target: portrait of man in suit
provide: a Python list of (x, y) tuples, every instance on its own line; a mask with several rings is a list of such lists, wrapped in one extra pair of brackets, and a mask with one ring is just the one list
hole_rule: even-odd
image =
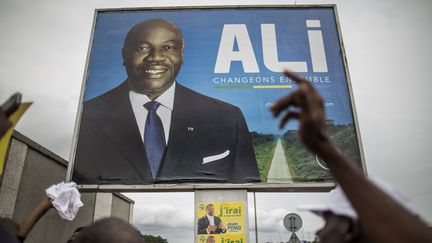
[(72, 180), (80, 184), (139, 184), (192, 182), (235, 183), (259, 182), (260, 178), (251, 139), (246, 122), (239, 108), (219, 100), (205, 96), (185, 87), (176, 81), (176, 76), (180, 71), (183, 61), (184, 43), (182, 33), (178, 27), (172, 23), (161, 19), (149, 19), (141, 22), (132, 27), (126, 36), (122, 50), (123, 62), (128, 78), (115, 88), (99, 96), (84, 102), (82, 112), (74, 163)]
[(206, 207), (206, 215), (198, 219), (198, 234), (217, 234), (226, 233), (226, 229), (220, 217), (215, 216), (214, 213), (214, 205), (209, 203)]

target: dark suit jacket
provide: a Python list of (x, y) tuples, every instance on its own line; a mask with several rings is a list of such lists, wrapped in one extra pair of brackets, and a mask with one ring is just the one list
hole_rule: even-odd
[[(154, 181), (148, 164), (144, 146), (130, 102), (128, 84), (125, 82), (108, 92), (84, 103), (77, 145), (73, 175), (72, 179), (79, 184), (137, 184), (179, 182), (227, 182), (238, 183), (259, 181), (259, 174), (249, 132), (241, 111), (236, 107), (226, 103), (197, 93), (177, 83), (175, 93), (170, 132), (167, 148), (157, 177)], [(217, 160), (203, 164), (203, 158), (214, 155), (228, 154), (229, 155)]]
[[(206, 215), (198, 219), (198, 234), (207, 234), (207, 228), (210, 224), (210, 223)], [(209, 233), (211, 234), (216, 234), (225, 233), (226, 231), (227, 230), (217, 228), (218, 229), (212, 232)], [(214, 222), (217, 227), (221, 222), (222, 221), (220, 217), (214, 216)]]

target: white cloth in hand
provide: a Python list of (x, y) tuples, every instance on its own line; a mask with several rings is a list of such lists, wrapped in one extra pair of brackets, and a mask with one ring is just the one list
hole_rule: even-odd
[(60, 216), (65, 219), (72, 221), (78, 213), (80, 207), (84, 205), (81, 200), (81, 196), (76, 188), (76, 184), (73, 182), (66, 183), (62, 182), (52, 186), (46, 189), (46, 193), (49, 198), (53, 199), (52, 204), (56, 209)]

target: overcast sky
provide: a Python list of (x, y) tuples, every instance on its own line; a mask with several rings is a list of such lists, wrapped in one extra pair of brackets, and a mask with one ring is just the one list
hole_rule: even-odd
[[(432, 1), (372, 0), (342, 0), (338, 1), (297, 1), (297, 4), (312, 3), (336, 3), (349, 69), (354, 98), (368, 173), (377, 175), (398, 187), (410, 197), (425, 220), (432, 223), (432, 165), (429, 157), (432, 146), (431, 132), (432, 106), (429, 94), (432, 89), (430, 73), (432, 52), (432, 27)], [(0, 40), (0, 103), (15, 91), (23, 92), (24, 100), (35, 102), (16, 128), (20, 132), (68, 160), (73, 135), (76, 113), (80, 96), (95, 8), (109, 8), (184, 5), (227, 5), (235, 2), (222, 0), (178, 1), (168, 0), (164, 1), (68, 0), (40, 0), (36, 2), (20, 0), (1, 0), (0, 5), (0, 29), (2, 33)], [(144, 233), (159, 234), (175, 243), (190, 243), (193, 236), (193, 193), (164, 194), (160, 193), (128, 194), (135, 202), (135, 223)], [(280, 194), (257, 194), (258, 224), (261, 242), (272, 240), (287, 240), (289, 236), (282, 227), (281, 220), (288, 212), (292, 212), (297, 204), (323, 201), (326, 194)], [(322, 222), (313, 215), (302, 213), (304, 220), (304, 231), (299, 235), (306, 238), (310, 231), (316, 230)], [(266, 4), (292, 4), (296, 1), (266, 1)], [(239, 1), (235, 4), (262, 4), (263, 1)]]

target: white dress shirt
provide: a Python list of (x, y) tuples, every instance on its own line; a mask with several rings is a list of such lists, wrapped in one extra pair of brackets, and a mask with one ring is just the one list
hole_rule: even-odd
[(211, 216), (206, 214), (207, 217), (209, 221), (209, 224), (213, 226), (215, 225), (214, 218), (214, 216)]
[[(206, 214), (207, 218), (209, 221), (209, 225), (214, 226), (215, 224), (214, 220), (214, 216), (209, 216), (211, 215)], [(207, 234), (210, 234), (211, 233), (207, 228), (206, 230)]]
[[(162, 122), (165, 136), (165, 141), (167, 145), (169, 138), (170, 126), (174, 100), (175, 90), (175, 81), (164, 93), (154, 100), (161, 104), (156, 111)], [(139, 128), (142, 139), (144, 141), (144, 134), (146, 121), (148, 110), (143, 105), (151, 101), (146, 95), (138, 93), (134, 91), (130, 90), (129, 92), (129, 96), (133, 111), (135, 115), (136, 121)]]

